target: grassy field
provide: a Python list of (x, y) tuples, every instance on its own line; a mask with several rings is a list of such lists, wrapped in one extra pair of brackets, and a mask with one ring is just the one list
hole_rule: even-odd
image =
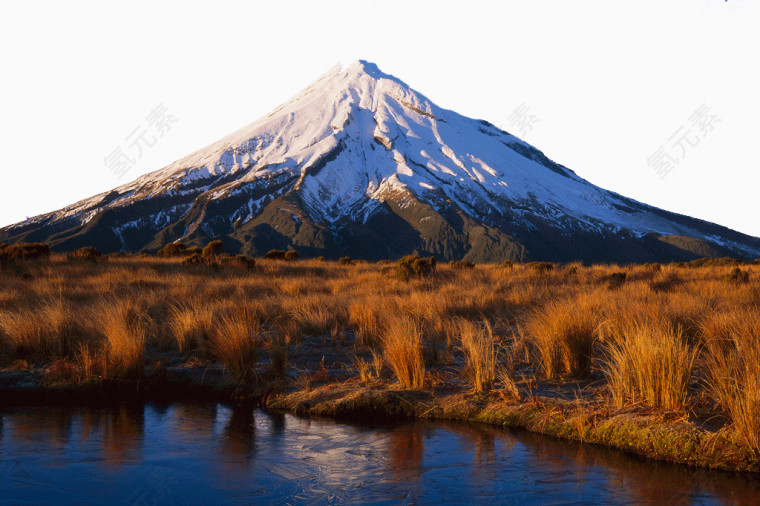
[[(268, 400), (281, 407), (337, 415), (336, 398), (344, 398), (343, 413), (382, 409), (389, 391), (413, 407), (411, 415), (469, 419), (520, 426), (545, 433), (620, 447), (657, 458), (730, 469), (760, 470), (760, 265), (711, 259), (676, 265), (561, 265), (542, 263), (473, 266), (466, 262), (438, 265), (413, 257), (397, 263), (279, 259), (246, 259), (208, 251), (162, 258), (146, 256), (102, 256), (92, 253), (6, 259), (0, 268), (0, 377), (32, 376), (40, 387), (143, 381), (185, 369), (220, 370), (220, 381), (242, 391), (251, 385), (268, 385)], [(353, 409), (347, 399), (363, 399)]]

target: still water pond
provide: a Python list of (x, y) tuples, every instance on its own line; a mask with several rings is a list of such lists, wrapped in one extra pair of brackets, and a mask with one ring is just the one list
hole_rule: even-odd
[(683, 469), (676, 466), (640, 461), (613, 451), (553, 440), (532, 434), (454, 423), (415, 423), (391, 426), (352, 425), (214, 404), (147, 405), (106, 408), (0, 408), (0, 503), (154, 504), (281, 503), (486, 503), (625, 503), (638, 504), (723, 503), (746, 504), (760, 502), (760, 485), (756, 479), (721, 473)]

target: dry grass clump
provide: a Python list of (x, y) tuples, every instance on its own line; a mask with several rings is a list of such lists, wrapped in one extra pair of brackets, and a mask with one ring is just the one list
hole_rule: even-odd
[(349, 354), (349, 358), (350, 358), (354, 367), (359, 374), (361, 381), (365, 382), (378, 379), (381, 377), (382, 371), (382, 358), (378, 353), (373, 350), (371, 352), (372, 360), (371, 362), (355, 354)]
[(182, 303), (170, 305), (166, 313), (165, 331), (171, 339), (175, 341), (180, 352), (185, 353), (192, 353), (204, 356), (210, 352), (210, 342), (218, 317), (229, 314), (244, 312), (252, 319), (261, 323), (274, 320), (279, 316), (279, 307), (264, 301), (247, 300), (243, 295), (225, 299), (218, 299), (213, 303), (207, 302), (214, 299), (208, 296), (201, 296)]
[[(504, 294), (489, 290), (483, 290), (466, 293), (462, 293), (461, 286), (458, 290), (456, 285), (445, 287), (442, 294), (433, 294), (435, 299), (439, 300), (439, 305), (444, 305), (443, 314), (448, 316), (461, 317), (469, 319), (478, 319), (484, 316), (489, 317), (501, 317), (506, 315), (510, 306), (509, 302), (505, 300)], [(483, 283), (488, 283), (484, 279)]]
[(606, 365), (606, 374), (613, 403), (616, 407), (621, 408), (628, 403), (641, 403), (653, 407), (672, 409), (680, 409), (685, 406), (688, 392), (688, 387), (698, 350), (689, 347), (680, 331), (675, 330), (664, 321), (660, 324), (644, 323), (633, 324), (623, 328), (620, 334), (610, 340)]
[(382, 302), (377, 298), (365, 298), (352, 301), (348, 306), (348, 320), (350, 325), (356, 329), (357, 342), (365, 346), (369, 346), (378, 343), (383, 330), (384, 309), (382, 307)]
[(214, 310), (208, 306), (196, 303), (188, 305), (175, 306), (170, 309), (168, 319), (168, 326), (169, 332), (176, 342), (180, 352), (184, 353), (195, 351), (203, 354), (207, 351), (209, 338), (212, 333), (214, 325)]
[(273, 375), (281, 376), (285, 374), (288, 365), (289, 351), (289, 335), (282, 333), (276, 333), (270, 337), (269, 343), (269, 357), (270, 361), (269, 370)]
[(503, 397), (520, 400), (521, 396), (512, 372), (506, 367), (498, 367), (497, 374), (498, 379), (501, 384), (501, 394)]
[(760, 318), (756, 312), (742, 311), (731, 313), (722, 313), (711, 320), (710, 324), (704, 326), (707, 352), (706, 357), (707, 383), (712, 395), (732, 421), (738, 434), (750, 447), (760, 454)]
[(403, 388), (410, 389), (422, 389), (425, 372), (423, 356), (423, 336), (421, 327), (415, 320), (407, 316), (394, 316), (388, 318), (388, 324), (382, 335), (381, 341), (385, 360), (392, 369)]
[(232, 376), (237, 383), (244, 383), (253, 379), (256, 375), (256, 367), (262, 330), (259, 321), (250, 311), (244, 310), (236, 313), (225, 314), (216, 318), (209, 342), (210, 351)]
[(596, 340), (599, 323), (598, 312), (589, 298), (577, 298), (560, 301), (553, 301), (536, 310), (527, 322), (527, 332), (538, 352), (540, 360), (547, 377), (554, 378), (566, 373), (579, 377), (589, 375), (594, 357), (594, 344)]
[(368, 362), (364, 359), (355, 355), (351, 357), (353, 365), (359, 374), (361, 381), (366, 382), (373, 379), (370, 370), (370, 366)]
[[(100, 366), (102, 370), (102, 377), (108, 379), (128, 379), (142, 376), (145, 364), (145, 346), (148, 335), (149, 321), (140, 304), (128, 299), (107, 299), (98, 304), (92, 311), (92, 322), (94, 332), (101, 337), (101, 349)], [(89, 358), (90, 351), (86, 348), (81, 351)]]
[(322, 335), (330, 333), (333, 328), (338, 327), (343, 327), (345, 319), (345, 307), (337, 303), (335, 299), (327, 296), (312, 295), (310, 296), (300, 297), (296, 300), (292, 302), (292, 319), (299, 324), (301, 332), (306, 335)]
[(486, 321), (481, 325), (471, 321), (460, 319), (457, 322), (462, 347), (466, 360), (466, 370), (472, 382), (475, 392), (489, 392), (493, 387), (496, 375), (497, 361), (495, 340), (491, 326)]
[(0, 338), (7, 353), (21, 359), (36, 360), (53, 360), (61, 358), (71, 358), (78, 349), (80, 344), (88, 339), (84, 329), (81, 324), (82, 318), (71, 305), (59, 299), (47, 301), (26, 311), (0, 313)]

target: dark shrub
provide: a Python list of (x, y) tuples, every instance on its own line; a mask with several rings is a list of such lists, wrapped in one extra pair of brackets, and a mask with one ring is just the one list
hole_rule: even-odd
[(345, 257), (341, 257), (338, 261), (338, 264), (341, 265), (350, 265), (353, 263), (350, 257), (346, 256)]
[(265, 259), (276, 260), (285, 260), (286, 251), (284, 250), (269, 250), (264, 256)]
[(450, 261), (448, 265), (454, 269), (472, 269), (476, 266), (473, 262), (466, 260), (462, 260), (458, 261)]
[(204, 260), (201, 254), (196, 254), (189, 256), (185, 257), (182, 262), (182, 266), (193, 266), (200, 265), (204, 264)]
[(512, 261), (507, 259), (508, 260), (504, 260), (501, 264), (501, 267), (508, 269), (512, 269), (514, 265)]
[(316, 259), (316, 261), (323, 262), (326, 260), (324, 256), (318, 256)]
[(645, 263), (643, 266), (644, 270), (653, 272), (657, 272), (662, 270), (662, 265), (658, 263)]
[(179, 257), (187, 256), (188, 252), (187, 251), (188, 249), (186, 245), (182, 243), (169, 243), (162, 248), (157, 252), (157, 256), (162, 258)]
[(551, 271), (555, 269), (555, 265), (550, 262), (539, 262), (530, 262), (525, 264), (526, 268), (532, 269), (537, 272), (546, 272)]
[(743, 283), (748, 282), (749, 278), (749, 273), (737, 267), (733, 269), (732, 268), (731, 272), (723, 276), (722, 279), (725, 281), (735, 283)]
[(213, 258), (219, 255), (223, 252), (223, 245), (221, 240), (214, 240), (209, 243), (203, 248), (202, 253), (203, 258)]
[(253, 270), (255, 266), (255, 259), (246, 256), (246, 255), (239, 254), (226, 260), (226, 264), (236, 266), (234, 267), (244, 268), (248, 270)]
[(85, 247), (70, 251), (65, 254), (68, 260), (95, 262), (104, 256), (95, 248), (91, 246)]
[(32, 260), (42, 258), (46, 258), (50, 256), (50, 249), (48, 245), (39, 243), (20, 243), (13, 245), (4, 245), (0, 250), (0, 256), (1, 256), (8, 260)]
[(676, 275), (671, 273), (667, 275), (664, 279), (657, 281), (649, 281), (649, 288), (656, 292), (669, 292), (679, 285), (683, 283), (682, 279)]
[(602, 282), (606, 282), (608, 284), (608, 288), (612, 289), (616, 289), (620, 287), (625, 283), (627, 276), (625, 272), (614, 272), (609, 274), (602, 277)]
[(405, 256), (396, 262), (395, 269), (395, 273), (398, 278), (404, 281), (406, 281), (413, 277), (423, 278), (431, 275), (435, 270), (436, 263), (434, 257), (422, 258), (417, 254)]
[(284, 257), (283, 257), (285, 261), (295, 261), (299, 259), (299, 255), (298, 252), (293, 250), (288, 250), (290, 251), (285, 252)]

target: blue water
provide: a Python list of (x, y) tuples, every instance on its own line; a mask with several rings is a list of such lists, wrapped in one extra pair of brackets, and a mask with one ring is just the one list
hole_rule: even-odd
[(100, 408), (0, 408), (0, 504), (176, 504), (262, 503), (266, 504), (325, 503), (565, 504), (570, 503), (686, 504), (754, 503), (760, 501), (760, 484), (757, 479), (723, 473), (694, 470), (636, 459), (611, 450), (553, 440), (542, 436), (487, 427), (452, 423), (415, 423), (392, 426), (365, 426), (302, 418), (216, 404), (147, 405)]

